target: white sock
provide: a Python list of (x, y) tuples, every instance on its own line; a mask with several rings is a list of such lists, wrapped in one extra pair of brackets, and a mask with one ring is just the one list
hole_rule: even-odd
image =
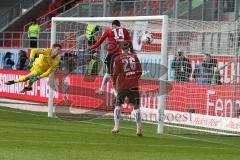
[(113, 93), (116, 98), (118, 94), (118, 93), (116, 89), (113, 89)]
[(135, 110), (135, 115), (136, 125), (138, 129), (141, 129), (141, 114), (140, 109), (135, 109), (134, 112)]
[(106, 75), (104, 75), (100, 89), (102, 91), (103, 91), (108, 82), (110, 78), (110, 74), (106, 73), (104, 74)]
[(120, 108), (119, 106), (116, 106), (114, 110), (114, 118), (115, 128), (119, 128), (120, 114), (121, 113)]

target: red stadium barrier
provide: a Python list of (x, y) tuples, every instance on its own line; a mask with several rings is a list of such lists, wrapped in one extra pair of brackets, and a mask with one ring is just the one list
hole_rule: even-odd
[[(214, 86), (206, 85), (199, 85), (191, 83), (169, 83), (169, 91), (167, 95), (167, 110), (171, 110), (184, 112), (188, 112), (190, 109), (197, 113), (208, 115), (214, 115), (218, 116), (229, 117), (232, 111), (240, 110), (240, 88), (237, 88), (237, 98), (234, 109), (234, 87), (230, 85), (218, 85)], [(98, 96), (95, 92), (100, 85), (101, 81), (101, 77), (88, 77), (75, 74), (67, 76), (67, 80), (69, 84), (67, 95), (63, 93), (63, 84), (58, 88), (59, 93), (55, 94), (54, 100), (55, 104), (61, 103), (66, 96), (69, 101), (69, 105), (93, 108), (106, 109), (110, 110), (113, 102), (113, 96), (110, 92), (112, 88), (110, 84), (108, 89), (110, 93), (105, 93), (104, 96)], [(0, 96), (9, 98), (33, 101), (42, 102), (48, 102), (49, 87), (48, 86), (48, 78), (42, 79), (33, 85), (33, 91), (22, 94), (19, 93), (25, 83), (20, 83), (10, 86), (3, 85), (5, 81), (11, 80), (28, 73), (26, 71), (4, 70), (0, 70)], [(152, 81), (146, 80), (140, 82), (141, 102), (141, 107), (156, 109), (158, 102), (157, 94), (158, 92), (159, 83)], [(58, 75), (55, 81), (59, 84), (62, 84), (62, 76)]]

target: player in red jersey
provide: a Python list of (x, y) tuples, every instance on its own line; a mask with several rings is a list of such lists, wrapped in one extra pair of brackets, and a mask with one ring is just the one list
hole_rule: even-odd
[(95, 49), (101, 45), (105, 40), (107, 37), (108, 41), (108, 45), (107, 47), (108, 53), (106, 57), (104, 62), (106, 65), (107, 74), (106, 72), (105, 74), (100, 88), (97, 92), (98, 94), (102, 94), (103, 92), (103, 90), (111, 76), (112, 72), (112, 63), (114, 59), (117, 55), (121, 54), (121, 47), (119, 47), (123, 41), (127, 41), (130, 45), (131, 46), (130, 48), (132, 52), (133, 50), (132, 43), (130, 35), (127, 29), (122, 27), (121, 26), (120, 21), (116, 20), (115, 19), (112, 23), (112, 27), (110, 28), (106, 28), (106, 29), (103, 34), (99, 39), (94, 45), (89, 48), (91, 49)]
[(133, 105), (136, 117), (136, 122), (137, 130), (136, 134), (139, 136), (142, 136), (141, 127), (141, 115), (139, 107), (140, 102), (140, 98), (138, 86), (138, 81), (142, 74), (142, 70), (140, 62), (136, 54), (128, 50), (129, 46), (128, 42), (127, 44), (124, 43), (122, 47), (123, 47), (123, 51), (121, 55), (117, 56), (114, 60), (113, 69), (113, 75), (112, 73), (113, 83), (114, 87), (118, 94), (117, 95), (117, 102), (114, 111), (114, 119), (115, 125), (112, 131), (112, 133), (118, 133), (119, 131), (120, 110), (120, 106), (125, 102), (129, 103)]

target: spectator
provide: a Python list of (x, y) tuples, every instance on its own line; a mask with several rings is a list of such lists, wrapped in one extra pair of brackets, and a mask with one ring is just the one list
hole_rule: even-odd
[(220, 71), (217, 65), (216, 67), (214, 67), (213, 75), (211, 81), (212, 84), (217, 85), (221, 85), (222, 84), (221, 81)]
[(99, 27), (97, 25), (93, 24), (91, 24), (89, 23), (86, 28), (85, 35), (88, 41), (88, 45), (91, 46), (96, 43), (98, 36), (97, 38), (96, 34), (99, 30)]
[(218, 70), (217, 64), (217, 60), (210, 55), (211, 54), (206, 53), (204, 56), (204, 60), (203, 60), (202, 64), (197, 65), (193, 75), (193, 78), (195, 78), (197, 84), (219, 84), (217, 85), (221, 84), (220, 77), (219, 68)]
[(99, 69), (99, 57), (93, 55), (96, 55), (94, 53), (97, 51), (93, 50), (92, 51), (91, 55), (92, 57), (87, 67), (87, 75), (98, 75)]
[(40, 27), (37, 22), (36, 19), (32, 19), (31, 23), (32, 21), (32, 23), (29, 28), (28, 31), (28, 37), (30, 40), (30, 48), (37, 48), (37, 40), (39, 35), (40, 29)]
[(220, 72), (218, 68), (218, 64), (217, 59), (213, 58), (210, 54), (205, 54), (203, 63), (203, 67), (205, 67), (207, 72), (208, 74), (209, 72), (209, 78), (211, 78), (211, 83), (214, 84), (220, 85), (221, 84), (220, 77)]
[[(80, 45), (80, 41), (86, 39), (88, 44), (88, 47), (90, 47), (94, 44), (95, 44), (98, 38), (96, 34), (98, 33), (99, 29), (99, 28), (96, 24), (90, 23), (88, 24), (87, 24), (85, 33), (77, 38), (77, 45)], [(99, 58), (93, 55), (93, 54), (97, 52), (94, 50), (89, 50), (88, 53), (89, 57), (90, 55), (90, 60), (88, 61), (87, 70), (87, 75), (96, 75), (98, 74)], [(93, 17), (92, 15), (91, 17)]]
[(189, 60), (185, 55), (184, 57), (184, 52), (181, 50), (179, 50), (176, 57), (174, 59), (172, 65), (173, 70), (174, 68), (174, 80), (177, 82), (189, 82), (190, 76), (191, 76), (192, 68), (191, 64)]
[(197, 64), (195, 67), (194, 74), (193, 72), (193, 77), (195, 80), (197, 84), (211, 84), (211, 78), (210, 78), (208, 73), (207, 72), (206, 68), (204, 68), (202, 64)]
[(207, 72), (211, 73), (211, 77), (214, 71), (214, 67), (217, 67), (217, 60), (210, 55), (211, 54), (206, 53), (204, 56), (204, 59), (202, 64), (204, 68), (205, 68), (210, 71)]
[(59, 67), (62, 72), (66, 74), (73, 73), (74, 71), (77, 67), (77, 59), (76, 55), (73, 54), (69, 52), (65, 52), (63, 56), (61, 57), (60, 66), (61, 67)]
[(4, 62), (3, 69), (13, 69), (13, 67), (15, 64), (13, 60), (11, 58), (11, 54), (13, 53), (7, 52), (6, 53), (4, 57)]
[(16, 69), (19, 70), (26, 70), (27, 69), (28, 61), (27, 53), (25, 51), (21, 50), (19, 50), (18, 57), (19, 55), (17, 66), (16, 64)]
[[(78, 38), (77, 36), (76, 42), (77, 40), (77, 45), (79, 45), (81, 40), (83, 40), (87, 39), (88, 43), (88, 45), (89, 47), (96, 43), (96, 42), (98, 38), (96, 34), (98, 33), (99, 29), (99, 27), (95, 24), (89, 23), (88, 25), (87, 23), (86, 29), (84, 34), (79, 36)], [(93, 17), (92, 15), (91, 17)]]

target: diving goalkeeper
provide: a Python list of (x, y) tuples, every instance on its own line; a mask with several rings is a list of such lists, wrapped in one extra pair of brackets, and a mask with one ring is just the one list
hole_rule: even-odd
[[(28, 75), (20, 77), (18, 79), (5, 82), (6, 85), (11, 85), (16, 83), (28, 81), (28, 85), (23, 88), (24, 89), (19, 92), (22, 93), (23, 93), (27, 91), (31, 91), (33, 83), (40, 79), (48, 76), (57, 69), (60, 60), (58, 56), (58, 55), (62, 53), (62, 47), (61, 45), (56, 43), (56, 44), (53, 45), (52, 48), (42, 48), (32, 49), (30, 55), (30, 63), (29, 61), (30, 72)], [(35, 59), (33, 59), (37, 56), (39, 56)]]

